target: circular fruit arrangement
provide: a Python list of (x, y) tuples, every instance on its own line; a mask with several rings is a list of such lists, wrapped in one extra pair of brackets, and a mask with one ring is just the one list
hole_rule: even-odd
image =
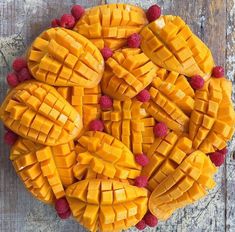
[(178, 209), (193, 203), (206, 195), (216, 184), (213, 177), (219, 167), (224, 163), (227, 150), (227, 142), (233, 137), (235, 122), (235, 115), (231, 99), (232, 83), (225, 78), (223, 66), (215, 66), (210, 49), (191, 31), (189, 27), (179, 16), (163, 15), (159, 6), (153, 5), (146, 12), (139, 7), (127, 4), (108, 4), (94, 7), (86, 10), (80, 5), (73, 6), (70, 14), (65, 14), (59, 19), (55, 19), (51, 22), (52, 27), (41, 33), (30, 46), (25, 57), (16, 58), (12, 66), (14, 71), (8, 74), (7, 79), (10, 89), (0, 108), (0, 116), (6, 128), (5, 141), (11, 147), (10, 158), (18, 175), (30, 193), (36, 198), (47, 204), (53, 204), (58, 215), (62, 220), (72, 216), (82, 225), (90, 231), (118, 231), (134, 226), (140, 230), (157, 226), (159, 220), (166, 220)]

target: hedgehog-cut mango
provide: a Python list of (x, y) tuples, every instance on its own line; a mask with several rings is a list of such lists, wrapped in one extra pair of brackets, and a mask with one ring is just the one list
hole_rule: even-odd
[(85, 178), (86, 174), (91, 169), (94, 173), (101, 174), (106, 177), (112, 178), (127, 179), (134, 179), (140, 175), (141, 170), (141, 166), (136, 163), (133, 153), (120, 141), (112, 136), (108, 134), (101, 132), (97, 131), (95, 132), (89, 131), (82, 136), (78, 139), (78, 143), (75, 148), (77, 155), (77, 163), (74, 167), (73, 171), (76, 178), (80, 180)]
[(126, 48), (121, 50), (116, 51), (106, 62), (107, 67), (105, 70), (104, 75), (101, 82), (102, 91), (115, 99), (120, 100), (126, 100), (134, 97), (141, 91), (151, 83), (156, 74), (157, 67), (153, 63), (140, 49), (136, 48)]
[(91, 41), (74, 31), (62, 28), (52, 28), (45, 31), (36, 38), (29, 49), (27, 57), (28, 61), (28, 67), (35, 79), (55, 86), (78, 86), (91, 88), (97, 85), (101, 79), (104, 69), (104, 60), (99, 50)]
[(134, 226), (137, 222), (141, 220), (147, 211), (148, 193), (147, 189), (143, 188), (139, 188), (128, 184), (112, 180), (94, 179), (89, 179), (78, 182), (70, 186), (66, 190), (66, 197), (69, 203), (74, 218), (82, 225), (90, 231), (100, 231), (104, 232), (113, 231), (119, 231)]
[(113, 50), (119, 49), (125, 45), (127, 39), (131, 34), (135, 33), (139, 33), (143, 26), (147, 24), (146, 16), (144, 10), (136, 6), (131, 5), (127, 4), (110, 4), (106, 5), (103, 5), (91, 8), (86, 11), (84, 15), (77, 23), (73, 29), (87, 38), (91, 41), (100, 49), (104, 48), (106, 46)]
[(213, 176), (217, 170), (217, 169), (211, 161), (209, 157), (202, 152), (197, 150), (189, 155), (180, 165), (177, 169), (164, 179), (153, 191), (150, 196), (148, 205), (151, 212), (153, 214), (160, 220), (167, 220), (177, 209), (193, 203), (203, 197), (207, 194), (207, 190), (213, 189), (215, 187), (216, 183), (213, 178)]
[(9, 92), (0, 109), (0, 116), (4, 124), (14, 132), (23, 137), (44, 145), (53, 145), (53, 146), (65, 143), (71, 141), (78, 135), (82, 128), (82, 123), (80, 115), (52, 86), (36, 81), (30, 81), (20, 84)]
[(13, 146), (11, 150), (10, 157), (16, 172), (24, 184), (26, 188), (33, 196), (39, 200), (49, 204), (53, 203), (55, 200), (65, 196), (64, 188), (62, 183), (54, 160), (53, 153), (50, 147), (35, 143), (27, 139), (19, 138)]
[(212, 70), (214, 66), (214, 61), (210, 49), (191, 31), (189, 27), (179, 16), (165, 15), (152, 22), (142, 29), (141, 33), (142, 39), (141, 47), (145, 54), (157, 65), (170, 71), (175, 71), (186, 76), (190, 77), (194, 75), (200, 75), (206, 80), (211, 76)]

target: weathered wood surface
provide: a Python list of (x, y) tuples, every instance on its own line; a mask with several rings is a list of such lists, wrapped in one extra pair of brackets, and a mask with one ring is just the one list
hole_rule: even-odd
[[(11, 63), (14, 57), (22, 54), (33, 39), (44, 29), (49, 26), (51, 19), (60, 15), (65, 12), (69, 12), (71, 5), (77, 3), (88, 7), (106, 2), (101, 0), (82, 0), (78, 1), (72, 0), (0, 0), (0, 101), (2, 101), (6, 93), (7, 86), (5, 83), (5, 76), (10, 70)], [(194, 32), (202, 38), (212, 50), (215, 59), (217, 63), (226, 67), (228, 78), (235, 81), (234, 73), (235, 69), (235, 47), (234, 43), (235, 39), (235, 4), (234, 0), (197, 0), (193, 1), (183, 0), (161, 0), (157, 1), (149, 0), (140, 0), (120, 1), (108, 0), (107, 3), (122, 2), (126, 2), (139, 5), (146, 8), (154, 3), (158, 3), (164, 10), (164, 14), (176, 14), (182, 16), (192, 28)], [(17, 177), (8, 158), (8, 147), (2, 143), (4, 131), (1, 124), (0, 134), (0, 232), (37, 232), (41, 231), (50, 232), (85, 231), (77, 223), (72, 220), (64, 221), (59, 220), (52, 208), (39, 202), (31, 197)], [(230, 154), (228, 155), (226, 165), (218, 171), (217, 180), (218, 184), (216, 188), (208, 194), (207, 198), (190, 207), (179, 211), (170, 219), (167, 222), (159, 224), (157, 231), (170, 232), (176, 231), (185, 232), (196, 232), (206, 231), (210, 232), (235, 231), (235, 164), (233, 152), (235, 147), (234, 141), (230, 145)], [(235, 101), (235, 94), (233, 98)]]

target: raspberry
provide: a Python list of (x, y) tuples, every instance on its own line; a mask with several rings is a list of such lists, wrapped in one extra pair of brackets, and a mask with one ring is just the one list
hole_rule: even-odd
[(29, 68), (23, 68), (18, 74), (18, 78), (19, 82), (23, 82), (31, 79), (32, 77), (28, 69)]
[(154, 126), (153, 131), (156, 137), (160, 137), (161, 138), (166, 136), (168, 132), (168, 128), (165, 123), (161, 122), (158, 123)]
[(56, 200), (55, 205), (55, 209), (59, 215), (60, 214), (67, 212), (69, 209), (70, 211), (69, 205), (66, 198), (64, 197), (65, 198), (61, 198), (57, 200)]
[(60, 25), (60, 20), (56, 18), (51, 21), (51, 26), (54, 27), (59, 27)]
[(228, 151), (227, 147), (223, 148), (224, 149), (217, 151), (224, 155), (227, 155)]
[(80, 5), (74, 5), (71, 10), (71, 14), (72, 14), (76, 21), (78, 21), (84, 13), (85, 11), (85, 9)]
[(153, 5), (147, 10), (146, 15), (149, 22), (155, 21), (157, 19), (161, 16), (161, 8), (156, 4), (154, 5)]
[(205, 82), (203, 78), (199, 75), (194, 75), (194, 76), (190, 78), (190, 84), (194, 90), (198, 90), (202, 88), (203, 88)]
[(15, 59), (12, 64), (12, 68), (17, 72), (21, 71), (23, 68), (27, 68), (27, 62), (24, 58), (20, 57), (19, 57)]
[(209, 156), (211, 160), (217, 168), (218, 167), (219, 167), (224, 163), (225, 159), (225, 155), (219, 152), (213, 152), (215, 153), (210, 153)]
[(138, 187), (146, 187), (148, 183), (148, 181), (147, 177), (143, 176), (139, 176), (137, 177), (136, 177), (134, 185)]
[(149, 160), (147, 156), (143, 153), (141, 154), (139, 154), (135, 155), (135, 160), (138, 164), (142, 166), (146, 166), (149, 162)]
[(91, 121), (89, 127), (90, 130), (93, 131), (103, 131), (104, 129), (104, 125), (102, 121), (98, 119), (94, 119), (96, 120)]
[(100, 101), (99, 100), (100, 105), (103, 110), (112, 108), (113, 105), (113, 101), (109, 96), (105, 95), (103, 96), (101, 96)]
[(71, 210), (69, 208), (69, 210), (63, 213), (58, 213), (58, 216), (62, 219), (68, 219), (69, 218), (71, 214)]
[(138, 222), (135, 226), (138, 230), (144, 230), (146, 228), (146, 224), (144, 220), (142, 218), (142, 220)]
[(110, 48), (106, 47), (105, 46), (102, 50), (101, 48), (101, 53), (105, 61), (109, 59), (108, 58), (112, 57), (113, 53), (113, 52)]
[(136, 48), (140, 47), (141, 41), (141, 36), (137, 33), (136, 33), (132, 34), (132, 35), (128, 37), (127, 42), (128, 47), (132, 48)]
[(152, 214), (150, 212), (146, 213), (146, 215), (144, 216), (144, 220), (146, 224), (150, 227), (154, 227), (158, 224), (158, 220), (157, 217), (156, 217)]
[(225, 74), (224, 69), (222, 66), (217, 66), (213, 68), (212, 72), (212, 76), (216, 78), (219, 78), (224, 77)]
[(148, 90), (146, 89), (145, 89), (140, 92), (139, 93), (136, 97), (138, 101), (142, 102), (146, 102), (150, 100), (150, 94)]
[(7, 75), (7, 82), (9, 86), (14, 87), (18, 85), (19, 83), (19, 81), (16, 73), (14, 72), (10, 73)]
[(9, 130), (5, 133), (4, 138), (4, 142), (9, 145), (11, 146), (14, 145), (14, 144), (18, 138), (18, 135), (16, 134), (12, 131)]
[(60, 26), (68, 29), (72, 29), (73, 28), (75, 24), (75, 20), (74, 16), (73, 16), (70, 14), (65, 14), (61, 17), (60, 22)]

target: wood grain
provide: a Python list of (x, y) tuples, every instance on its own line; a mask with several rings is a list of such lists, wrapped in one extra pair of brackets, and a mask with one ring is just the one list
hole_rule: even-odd
[[(71, 0), (65, 0), (61, 1), (53, 0), (1, 0), (0, 5), (0, 99), (2, 101), (6, 93), (5, 75), (10, 71), (11, 63), (14, 57), (22, 54), (34, 38), (44, 29), (49, 26), (51, 19), (60, 16), (62, 13), (69, 12), (70, 6), (76, 3), (81, 4), (87, 7), (103, 3), (126, 2), (146, 8), (153, 4), (157, 3), (163, 8), (164, 14), (176, 14), (181, 16), (191, 27), (194, 32), (208, 44), (212, 51), (217, 64), (226, 66), (229, 79), (235, 81), (234, 75), (235, 67), (235, 47), (234, 43), (235, 39), (234, 25), (235, 21), (235, 11), (234, 0), (199, 0), (195, 1), (181, 0), (161, 0), (157, 1), (149, 0), (139, 0), (119, 1), (109, 0), (105, 1), (97, 0), (83, 0), (79, 1)], [(46, 231), (44, 232), (85, 231), (77, 223), (72, 220), (64, 221), (59, 220), (55, 214), (52, 208), (37, 201), (26, 191), (16, 175), (8, 158), (9, 149), (2, 142), (4, 131), (1, 125), (0, 132), (0, 213), (0, 231), (5, 232)], [(234, 191), (235, 181), (235, 168), (233, 151), (235, 143), (230, 143), (230, 154), (227, 159), (226, 165), (221, 169), (217, 175), (217, 187), (209, 193), (208, 197), (194, 205), (178, 212), (170, 219), (166, 223), (161, 223), (157, 229), (150, 229), (147, 231), (156, 231), (170, 232), (174, 231), (187, 232), (201, 231), (216, 232), (226, 231), (231, 232), (235, 231), (235, 224), (234, 220), (235, 210), (235, 195)]]

